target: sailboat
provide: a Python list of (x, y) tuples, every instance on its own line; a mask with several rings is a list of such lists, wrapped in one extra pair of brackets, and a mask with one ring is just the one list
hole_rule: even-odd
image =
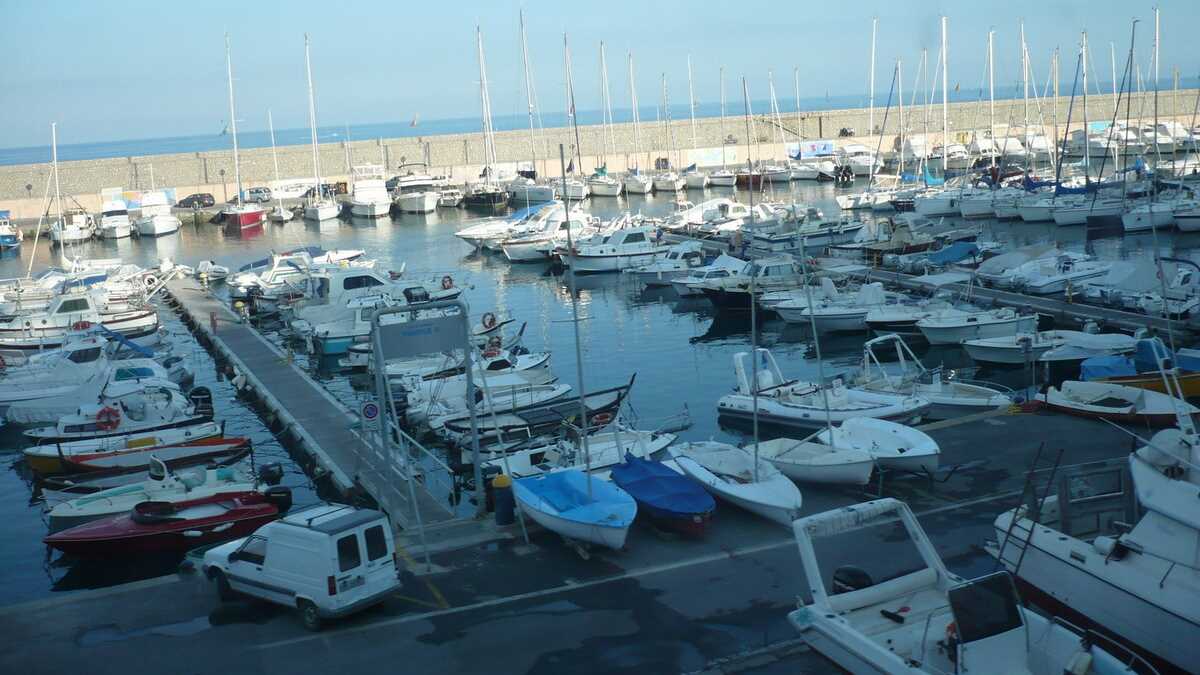
[(575, 136), (574, 155), (566, 170), (570, 176), (562, 181), (561, 196), (564, 201), (574, 200), (578, 201), (587, 197), (589, 193), (589, 187), (587, 182), (574, 177), (574, 171), (582, 171), (582, 151), (576, 112), (573, 84), (573, 76), (571, 59), (566, 33), (563, 41), (567, 107), (568, 114)]
[(62, 203), (57, 156), (57, 140), (56, 123), (51, 123), (52, 137), (52, 166), (55, 189), (55, 198), (58, 214), (57, 220), (49, 227), (49, 231), (52, 243), (56, 243), (61, 246), (83, 242), (93, 237), (96, 231), (93, 217), (85, 211), (73, 209), (68, 213), (64, 214)]
[(484, 183), (471, 186), (463, 198), (463, 206), (469, 210), (487, 213), (496, 213), (504, 210), (508, 203), (508, 193), (494, 182), (496, 156), (490, 106), (490, 96), (488, 90), (481, 29), (477, 24), (476, 30), (477, 44), (477, 57), (480, 73), (480, 85), (481, 117), (484, 146), (483, 168), (480, 177), (484, 179)]
[[(960, 154), (966, 154), (961, 145), (951, 143), (949, 133), (948, 98), (947, 90), (948, 82), (947, 17), (943, 16), (941, 20), (942, 115), (942, 141), (941, 154), (943, 173), (952, 168), (967, 168), (956, 163)], [(939, 187), (917, 194), (914, 198), (914, 210), (922, 215), (929, 216), (960, 216), (959, 191)]]
[(632, 53), (627, 54), (629, 88), (634, 126), (635, 144), (635, 151), (633, 167), (627, 172), (623, 180), (624, 188), (627, 194), (649, 194), (653, 192), (654, 188), (652, 180), (642, 173), (642, 168), (639, 162), (642, 156), (642, 151), (640, 127), (640, 116), (634, 76), (634, 67)]
[[(506, 185), (510, 205), (516, 208), (528, 208), (533, 205), (553, 201), (556, 197), (556, 188), (552, 185), (535, 182), (538, 175), (536, 163), (538, 134), (542, 128), (531, 67), (529, 59), (523, 9), (519, 12), (521, 48), (529, 127), (530, 157), (528, 170), (518, 168), (518, 175)], [(455, 207), (462, 199), (461, 193), (446, 195)], [(543, 134), (542, 145), (545, 151), (545, 140)], [(440, 207), (449, 205), (438, 202)]]
[(304, 210), (304, 219), (313, 222), (320, 222), (336, 218), (340, 209), (335, 201), (325, 196), (321, 179), (320, 172), (317, 136), (317, 124), (313, 82), (311, 73), (310, 42), (309, 36), (305, 33), (305, 61), (308, 90), (308, 102), (314, 177), (313, 192)]
[[(295, 216), (294, 212), (284, 206), (284, 200), (280, 198), (267, 217), (273, 222), (282, 223), (292, 220)], [(272, 153), (272, 156), (276, 186), (280, 182), (272, 113), (268, 109), (268, 122)]]
[(615, 146), (615, 138), (613, 134), (611, 102), (609, 91), (605, 44), (600, 42), (600, 60), (601, 64), (602, 96), (605, 116), (602, 124), (603, 146), (604, 152), (601, 165), (588, 180), (588, 185), (592, 196), (619, 196), (624, 188), (621, 181), (608, 175), (607, 160), (609, 153)]
[(228, 88), (230, 111), (230, 132), (232, 140), (233, 156), (236, 190), (234, 202), (224, 206), (219, 215), (221, 222), (231, 226), (247, 229), (260, 225), (263, 219), (264, 211), (258, 204), (251, 204), (244, 202), (242, 185), (240, 173), (240, 165), (232, 69), (230, 50), (230, 39), (227, 33), (225, 39)]
[[(792, 177), (792, 170), (784, 164), (770, 163), (761, 167), (764, 179), (770, 183), (788, 183)], [(783, 132), (783, 127), (776, 95), (773, 78), (773, 71), (768, 70), (769, 97), (774, 124), (778, 132), (780, 146), (786, 148)]]
[(724, 81), (724, 70), (723, 65), (720, 69), (720, 126), (722, 161), (721, 168), (709, 174), (708, 180), (710, 185), (716, 187), (734, 187), (736, 183), (736, 174), (727, 168), (727, 154), (725, 138), (725, 107), (726, 103)]
[(689, 103), (693, 156), (691, 165), (684, 172), (684, 178), (687, 189), (704, 189), (709, 183), (709, 178), (707, 174), (698, 170), (694, 156), (697, 149), (697, 141), (695, 111), (695, 99), (691, 58), (689, 54), (688, 60)]
[(684, 188), (686, 180), (673, 169), (677, 162), (671, 160), (672, 156), (676, 154), (674, 140), (674, 130), (670, 113), (666, 75), (662, 74), (662, 102), (664, 129), (668, 146), (668, 161), (669, 165), (666, 171), (656, 174), (652, 180), (656, 191), (678, 192)]

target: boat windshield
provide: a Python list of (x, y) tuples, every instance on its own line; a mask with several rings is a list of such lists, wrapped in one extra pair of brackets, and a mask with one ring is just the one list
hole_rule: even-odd
[(948, 597), (961, 640), (967, 643), (998, 635), (1020, 627), (1023, 622), (1011, 576), (1006, 572), (999, 572), (969, 582), (949, 590)]

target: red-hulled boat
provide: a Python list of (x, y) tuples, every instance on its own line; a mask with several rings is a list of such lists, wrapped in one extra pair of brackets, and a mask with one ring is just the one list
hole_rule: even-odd
[(204, 461), (218, 458), (250, 449), (251, 439), (243, 437), (212, 437), (179, 444), (116, 449), (111, 451), (61, 456), (60, 460), (67, 470), (82, 472), (126, 468), (143, 469), (149, 466), (151, 456), (167, 462), (186, 459)]
[(185, 502), (146, 502), (139, 504), (128, 514), (98, 520), (61, 531), (44, 538), (45, 543), (67, 554), (83, 557), (118, 556), (159, 553), (183, 553), (194, 548), (247, 536), (287, 511), (291, 504), (291, 491), (283, 487), (272, 487), (263, 492), (247, 492), (225, 493)]
[(265, 214), (265, 210), (257, 204), (243, 203), (239, 201), (235, 203), (227, 205), (220, 213), (222, 223), (230, 227), (237, 227), (241, 229), (247, 229), (262, 225)]

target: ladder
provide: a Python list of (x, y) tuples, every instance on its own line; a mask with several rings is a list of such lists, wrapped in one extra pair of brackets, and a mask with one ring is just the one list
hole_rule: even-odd
[[(1048, 454), (1044, 443), (1040, 444), (1027, 472), (1019, 503), (1014, 510), (1004, 536), (997, 544), (995, 569), (999, 570), (1004, 564), (1012, 565), (1010, 572), (1017, 577), (1036, 525), (1039, 521), (1043, 505), (1055, 482), (1055, 477), (1065, 449), (1060, 448), (1054, 453), (1051, 461), (1049, 457), (1043, 461), (1043, 456)], [(1019, 547), (1020, 551), (1015, 562), (1005, 558), (1005, 552), (1013, 538), (1023, 536), (1023, 540), (1013, 544)], [(1040, 494), (1035, 481), (1037, 474), (1044, 470), (1049, 470), (1049, 475)], [(1022, 515), (1031, 522), (1028, 527), (1017, 524)]]

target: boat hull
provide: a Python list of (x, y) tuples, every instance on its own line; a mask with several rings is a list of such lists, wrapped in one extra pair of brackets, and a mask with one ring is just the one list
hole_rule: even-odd
[(1002, 337), (1014, 335), (1019, 332), (1030, 332), (1036, 329), (1036, 316), (1016, 317), (1011, 320), (948, 326), (918, 326), (922, 333), (930, 344), (959, 344), (966, 340)]

